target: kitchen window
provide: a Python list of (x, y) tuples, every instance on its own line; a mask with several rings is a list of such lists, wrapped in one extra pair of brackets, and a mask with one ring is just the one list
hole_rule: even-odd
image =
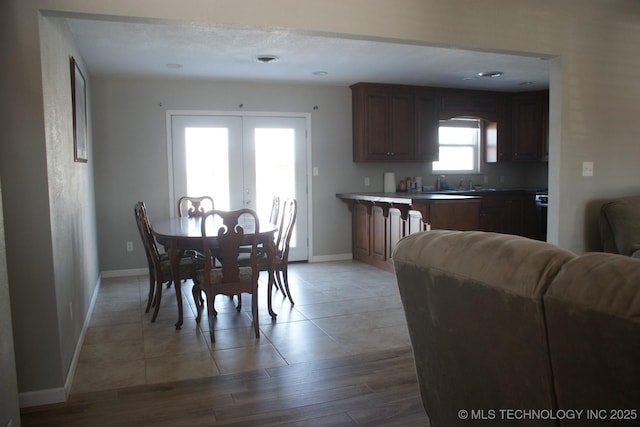
[(433, 162), (432, 167), (433, 172), (440, 173), (479, 173), (480, 161), (480, 120), (468, 118), (457, 118), (448, 120), (441, 120), (439, 127), (439, 160)]

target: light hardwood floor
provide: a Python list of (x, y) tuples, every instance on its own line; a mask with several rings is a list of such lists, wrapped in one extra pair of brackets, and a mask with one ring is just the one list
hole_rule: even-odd
[(259, 302), (261, 338), (255, 339), (251, 325), (250, 299), (243, 297), (243, 311), (239, 314), (230, 298), (219, 296), (216, 301), (217, 317), (215, 323), (216, 343), (210, 343), (206, 318), (197, 326), (189, 281), (182, 285), (185, 322), (182, 330), (174, 330), (177, 309), (174, 288), (165, 289), (159, 317), (155, 323), (150, 323), (150, 314), (144, 313), (148, 288), (148, 277), (104, 279), (82, 349), (69, 401), (63, 404), (22, 409), (22, 425), (84, 426), (89, 425), (293, 425), (401, 425), (414, 426), (429, 425), (420, 401), (406, 325), (394, 275), (361, 263), (341, 262), (290, 265), (290, 286), (296, 305), (292, 306), (279, 291), (274, 291), (274, 309), (279, 315), (273, 322), (266, 312), (266, 277), (261, 278)]

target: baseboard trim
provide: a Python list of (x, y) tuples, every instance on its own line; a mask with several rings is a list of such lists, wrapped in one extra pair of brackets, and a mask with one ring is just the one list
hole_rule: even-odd
[(64, 387), (19, 393), (19, 405), (21, 408), (66, 402), (70, 394), (80, 354), (84, 340), (95, 306), (101, 283), (101, 276), (98, 279), (92, 295), (91, 302), (86, 314), (81, 332), (77, 342), (69, 369), (67, 375)]
[(70, 395), (73, 382), (79, 358), (86, 334), (88, 327), (89, 327), (92, 316), (101, 285), (101, 277), (98, 278), (85, 319), (83, 325), (75, 350), (65, 383), (66, 397)]
[(49, 404), (66, 402), (67, 398), (67, 393), (64, 387), (57, 388), (19, 393), (19, 404), (20, 408), (45, 405)]
[(312, 256), (309, 260), (309, 262), (315, 263), (316, 262), (321, 262), (342, 261), (354, 259), (353, 258), (351, 253), (347, 253), (345, 254), (324, 255), (320, 256)]
[(116, 278), (120, 277), (141, 276), (150, 274), (148, 268), (139, 268), (137, 269), (115, 270), (108, 270), (101, 273), (101, 278)]

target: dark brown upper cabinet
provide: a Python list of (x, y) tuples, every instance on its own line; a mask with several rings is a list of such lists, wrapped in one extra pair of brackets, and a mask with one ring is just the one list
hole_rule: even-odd
[(482, 160), (487, 163), (544, 161), (548, 160), (548, 91), (512, 93), (369, 83), (359, 83), (352, 86), (353, 136), (353, 162), (421, 162), (438, 160), (438, 135), (439, 121), (453, 118), (470, 117), (481, 119), (483, 128)]
[(511, 139), (513, 155), (513, 161), (522, 162), (541, 161), (548, 157), (547, 133), (548, 114), (544, 105), (548, 103), (548, 91), (536, 91), (534, 92), (517, 93), (512, 96), (512, 126)]
[(470, 117), (479, 118), (491, 122), (497, 122), (504, 117), (504, 101), (501, 93), (485, 91), (468, 90), (458, 89), (439, 89), (439, 118), (445, 120), (457, 117)]
[(438, 151), (438, 127), (437, 104), (435, 94), (431, 90), (410, 86), (360, 83), (352, 86), (353, 130), (353, 161), (358, 162), (411, 162), (436, 160)]

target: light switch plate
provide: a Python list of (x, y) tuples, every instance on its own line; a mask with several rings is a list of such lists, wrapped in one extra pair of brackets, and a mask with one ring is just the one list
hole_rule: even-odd
[(594, 162), (590, 162), (584, 161), (582, 167), (582, 176), (585, 177), (590, 177), (594, 175)]

